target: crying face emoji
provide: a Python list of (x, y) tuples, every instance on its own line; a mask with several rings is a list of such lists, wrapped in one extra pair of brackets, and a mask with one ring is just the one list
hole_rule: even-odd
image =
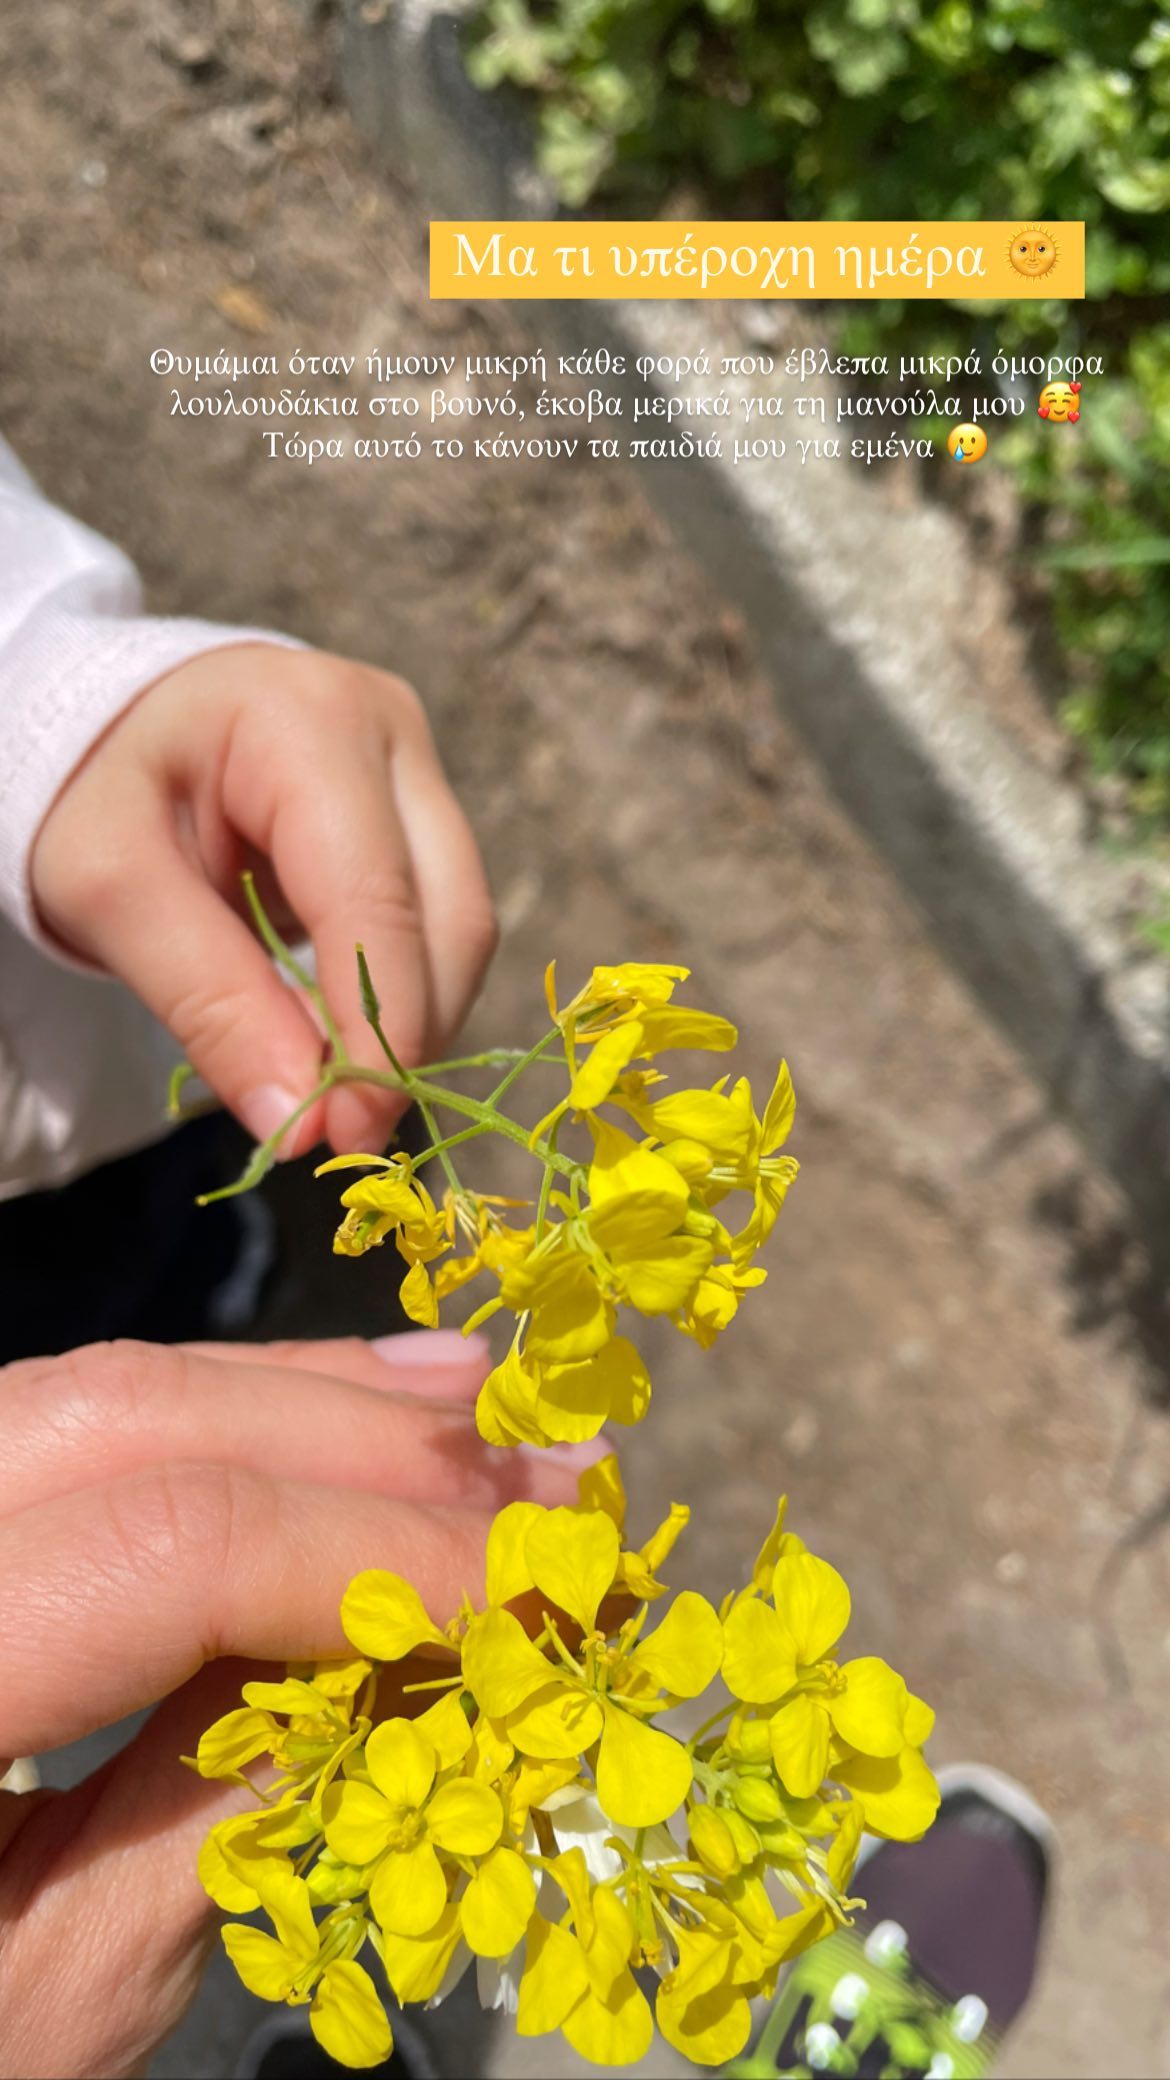
[(963, 464), (977, 463), (986, 454), (988, 445), (986, 434), (982, 428), (972, 423), (963, 423), (953, 427), (948, 437), (947, 446), (949, 455), (957, 462)]
[(1080, 383), (1055, 381), (1048, 384), (1041, 391), (1038, 404), (1038, 416), (1053, 423), (1076, 422), (1080, 416)]

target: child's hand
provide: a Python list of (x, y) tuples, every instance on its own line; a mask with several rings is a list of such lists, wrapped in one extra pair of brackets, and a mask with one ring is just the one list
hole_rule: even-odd
[(434, 1331), (371, 1347), (355, 1342), (203, 1352), (106, 1345), (0, 1372), (6, 1439), (0, 1474), (0, 1636), (5, 1641), (0, 1743), (3, 1758), (56, 1747), (165, 1698), (129, 1748), (70, 1793), (0, 1794), (0, 2072), (36, 2076), (122, 2075), (142, 2070), (153, 2046), (175, 2025), (195, 1989), (216, 1916), (196, 1877), (196, 1855), (211, 1822), (251, 1802), (239, 1789), (204, 1782), (178, 1764), (216, 1715), (235, 1706), (247, 1670), (217, 1657), (308, 1658), (347, 1651), (337, 1612), (347, 1581), (374, 1563), (407, 1574), (439, 1618), (454, 1614), (463, 1591), (481, 1595), (484, 1540), (494, 1511), (521, 1494), (554, 1505), (576, 1500), (575, 1460), (492, 1451), (477, 1438), (471, 1403), (485, 1371), (483, 1347)]
[[(323, 1045), (304, 1007), (278, 979), (266, 953), (239, 914), (239, 870), (254, 862), (314, 943), (320, 981), (354, 1060), (386, 1067), (361, 1014), (353, 949), (364, 942), (390, 1041), (408, 1066), (439, 1054), (473, 998), (495, 942), (491, 904), (475, 841), (442, 773), (422, 708), (406, 684), (371, 668), (316, 653), (248, 643), (205, 654), (156, 682), (113, 726), (70, 779), (41, 827), (32, 858), (32, 893), (46, 926), (67, 948), (119, 977), (166, 1023), (200, 1074), (257, 1139), (266, 1138), (314, 1085)], [(402, 1105), (388, 1093), (351, 1088), (334, 1091), (305, 1118), (282, 1153), (294, 1153), (326, 1135), (337, 1150), (382, 1146)]]

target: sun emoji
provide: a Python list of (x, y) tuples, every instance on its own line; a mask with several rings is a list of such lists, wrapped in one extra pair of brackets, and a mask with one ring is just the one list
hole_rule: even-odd
[(1022, 276), (1033, 279), (1047, 275), (1055, 265), (1059, 256), (1057, 244), (1051, 233), (1043, 226), (1033, 224), (1021, 228), (1014, 233), (1009, 244), (1007, 257), (1013, 269)]

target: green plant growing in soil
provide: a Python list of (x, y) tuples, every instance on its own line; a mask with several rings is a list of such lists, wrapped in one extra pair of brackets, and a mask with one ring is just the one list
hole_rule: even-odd
[(807, 218), (1084, 218), (1087, 237), (1087, 302), (1003, 305), (869, 304), (846, 318), (847, 345), (859, 351), (965, 352), (975, 338), (989, 351), (1103, 353), (1108, 374), (1087, 387), (1084, 421), (1075, 439), (1028, 437), (1011, 444), (1025, 501), (1042, 516), (1046, 579), (1068, 669), (1064, 716), (1097, 771), (1122, 775), (1137, 816), (1163, 824), (1170, 813), (1170, 325), (1164, 317), (1170, 281), (1170, 9), (1164, 0), (940, 0), (822, 0), (808, 9), (792, 0), (484, 0), (473, 21), (467, 64), (478, 85), (520, 87), (538, 99), (538, 155), (565, 202), (649, 211), (680, 191), (700, 193), (713, 214)]

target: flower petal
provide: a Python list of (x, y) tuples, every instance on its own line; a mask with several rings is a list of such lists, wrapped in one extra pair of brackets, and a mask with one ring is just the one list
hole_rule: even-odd
[(536, 1905), (536, 1888), (533, 1876), (522, 1856), (508, 1847), (495, 1848), (480, 1864), (459, 1903), (464, 1936), (473, 1952), (482, 1957), (501, 1958), (510, 1954), (523, 1937)]
[(572, 2008), (588, 1991), (588, 1981), (581, 1946), (567, 1929), (549, 1922), (538, 1914), (528, 1928), (525, 1966), (520, 1986), (516, 2028), (520, 2036), (539, 2036), (559, 2029)]
[(910, 1695), (903, 1679), (879, 1657), (862, 1657), (846, 1663), (841, 1671), (847, 1687), (829, 1700), (828, 1708), (835, 1730), (851, 1746), (868, 1756), (889, 1757), (897, 1755), (905, 1743), (905, 1724)]
[(723, 1968), (714, 1984), (703, 1985), (702, 1978), (679, 1967), (662, 1982), (656, 2002), (656, 2021), (665, 2040), (694, 2064), (721, 2066), (737, 2056), (750, 2036), (751, 2014), (747, 1999), (731, 1979), (733, 1948), (731, 1942), (716, 1945), (712, 1964), (721, 1963)]
[(796, 1679), (796, 1656), (790, 1632), (776, 1611), (761, 1599), (745, 1596), (734, 1604), (724, 1621), (723, 1679), (734, 1696), (744, 1702), (763, 1703), (782, 1697)]
[(372, 1912), (383, 1931), (409, 1936), (421, 1937), (434, 1930), (447, 1903), (447, 1887), (442, 1867), (433, 1845), (422, 1839), (406, 1850), (392, 1852), (378, 1865), (370, 1884), (369, 1896)]
[(798, 1664), (807, 1667), (826, 1657), (848, 1625), (851, 1608), (850, 1592), (841, 1575), (826, 1562), (806, 1552), (780, 1558), (774, 1571), (772, 1587), (776, 1609), (792, 1639)]
[(344, 2066), (361, 2068), (379, 2065), (390, 2057), (393, 2041), (389, 2020), (370, 1976), (355, 1960), (336, 1960), (327, 1966), (316, 1990), (310, 2010), (310, 2023), (314, 2037), (329, 2057)]
[(278, 1939), (285, 1950), (300, 1960), (298, 1970), (302, 1970), (316, 1958), (319, 1950), (319, 1938), (312, 1910), (312, 1900), (305, 1882), (284, 1859), (260, 1859), (256, 1866), (253, 1884), (262, 1908), (272, 1922)]
[(462, 1759), (472, 1744), (472, 1730), (462, 1702), (463, 1692), (450, 1689), (423, 1712), (415, 1723), (419, 1732), (429, 1740), (435, 1750), (439, 1769), (445, 1769)]
[(593, 1438), (607, 1421), (628, 1425), (640, 1421), (649, 1404), (651, 1387), (647, 1369), (635, 1347), (625, 1338), (613, 1337), (593, 1358), (571, 1366), (555, 1366), (542, 1370), (537, 1407), (541, 1426), (548, 1437), (558, 1442), (578, 1442)]
[(246, 1704), (261, 1711), (303, 1717), (318, 1718), (330, 1710), (330, 1700), (308, 1682), (294, 1678), (286, 1678), (280, 1682), (251, 1682), (244, 1684), (241, 1693)]
[(631, 1657), (633, 1664), (659, 1685), (676, 1696), (691, 1698), (697, 1696), (712, 1682), (719, 1669), (723, 1651), (723, 1630), (717, 1614), (704, 1597), (692, 1591), (683, 1591), (676, 1598), (653, 1633), (639, 1643)]
[(593, 1628), (599, 1606), (613, 1584), (617, 1571), (621, 1540), (616, 1525), (606, 1513), (559, 1508), (543, 1511), (528, 1533), (526, 1555), (535, 1585), (560, 1609), (567, 1612), (588, 1634)]
[(642, 1036), (642, 1053), (649, 1057), (668, 1049), (682, 1048), (700, 1051), (724, 1052), (734, 1049), (738, 1041), (738, 1030), (732, 1023), (720, 1016), (684, 1006), (665, 1006), (648, 1009), (641, 1014)]
[(525, 1551), (528, 1534), (543, 1514), (541, 1505), (526, 1501), (517, 1501), (506, 1505), (495, 1517), (488, 1534), (485, 1563), (487, 1603), (492, 1606), (501, 1606), (533, 1587), (533, 1578)]
[(933, 1730), (936, 1716), (932, 1708), (911, 1692), (908, 1697), (904, 1734), (907, 1744), (920, 1749), (929, 1738)]
[(713, 1260), (713, 1244), (708, 1240), (698, 1236), (673, 1235), (637, 1250), (623, 1246), (613, 1250), (614, 1266), (624, 1297), (639, 1312), (649, 1316), (672, 1313), (686, 1305)]
[(583, 2057), (591, 2061), (601, 2072), (612, 2071), (637, 2062), (647, 2054), (653, 2041), (653, 2020), (650, 2007), (628, 1968), (620, 1976), (608, 1997), (604, 2000), (591, 1990), (571, 2011), (561, 2026), (567, 2042)]
[(761, 1147), (764, 1154), (770, 1157), (787, 1139), (795, 1119), (796, 1101), (791, 1076), (786, 1062), (782, 1061), (779, 1066), (776, 1081), (766, 1107), (761, 1127)]
[(260, 1999), (276, 2002), (285, 2001), (303, 1966), (300, 1960), (292, 1956), (272, 1937), (262, 1931), (238, 1924), (228, 1924), (222, 1931), (224, 1946), (244, 1986)]
[(272, 1722), (264, 1712), (256, 1709), (236, 1709), (223, 1716), (204, 1732), (199, 1741), (196, 1760), (199, 1774), (205, 1778), (235, 1777), (246, 1765), (271, 1749), (273, 1736)]
[(590, 1110), (604, 1103), (609, 1097), (621, 1073), (639, 1051), (641, 1030), (636, 1020), (613, 1028), (598, 1039), (574, 1077), (570, 1088), (569, 1105), (574, 1110)]
[(460, 1941), (460, 1925), (457, 1905), (449, 1902), (433, 1926), (419, 1938), (383, 1930), (383, 1957), (388, 1979), (399, 2004), (429, 2001), (439, 1992)]
[(812, 1797), (826, 1776), (831, 1732), (830, 1718), (823, 1703), (806, 1695), (801, 1695), (794, 1698), (771, 1718), (769, 1725), (770, 1748), (776, 1771), (788, 1793), (795, 1798)]
[(366, 1744), (365, 1759), (368, 1771), (378, 1789), (391, 1804), (416, 1810), (424, 1805), (435, 1778), (437, 1759), (434, 1747), (415, 1723), (402, 1718), (392, 1718), (375, 1727)]
[(408, 1270), (399, 1287), (399, 1300), (403, 1310), (410, 1320), (425, 1328), (434, 1328), (439, 1322), (439, 1307), (437, 1295), (426, 1268), (422, 1262), (415, 1262)]
[(557, 1677), (555, 1670), (550, 1669), (551, 1680), (543, 1690), (536, 1692), (506, 1718), (506, 1729), (509, 1737), (522, 1754), (540, 1760), (566, 1759), (580, 1755), (596, 1741), (602, 1729), (601, 1707), (583, 1688)]
[(725, 1162), (733, 1162), (746, 1155), (752, 1126), (750, 1110), (721, 1092), (705, 1089), (683, 1089), (654, 1102), (650, 1108), (655, 1136), (665, 1144), (677, 1139), (698, 1144)]
[(426, 1807), (426, 1823), (428, 1834), (440, 1847), (458, 1855), (480, 1856), (485, 1854), (497, 1843), (503, 1824), (503, 1809), (497, 1793), (488, 1785), (464, 1777), (454, 1779), (438, 1787)]
[(621, 1826), (640, 1827), (664, 1821), (677, 1810), (690, 1787), (693, 1774), (691, 1760), (684, 1746), (670, 1735), (646, 1725), (616, 1704), (604, 1705), (604, 1724), (597, 1764), (597, 1792), (605, 1813)]
[(372, 1862), (386, 1847), (393, 1816), (385, 1798), (374, 1785), (349, 1780), (331, 1783), (321, 1801), (322, 1823), (329, 1849), (345, 1863), (361, 1866)]
[(490, 1372), (481, 1389), (476, 1404), (476, 1422), (480, 1434), (489, 1445), (508, 1448), (522, 1442), (541, 1445), (545, 1442), (537, 1410), (539, 1374), (525, 1365), (521, 1353), (513, 1348), (499, 1366)]
[(346, 1635), (359, 1651), (377, 1660), (398, 1661), (424, 1642), (450, 1645), (430, 1618), (416, 1590), (398, 1575), (376, 1568), (359, 1574), (348, 1586), (341, 1603), (341, 1616)]
[[(621, 1532), (624, 1528), (626, 1513), (626, 1497), (617, 1454), (611, 1453), (602, 1460), (584, 1470), (578, 1477), (578, 1507), (587, 1510), (600, 1510), (611, 1517)], [(614, 1343), (621, 1344), (625, 1340), (617, 1338)]]
[(895, 1758), (873, 1758), (857, 1755), (833, 1765), (832, 1776), (853, 1794), (861, 1808), (867, 1831), (897, 1841), (916, 1841), (927, 1831), (939, 1807), (940, 1793), (934, 1777), (917, 1750), (908, 1746)]
[(590, 1230), (604, 1249), (617, 1241), (655, 1240), (674, 1231), (686, 1215), (689, 1189), (674, 1166), (607, 1120), (592, 1122), (595, 1149), (589, 1173)]
[(518, 1619), (509, 1612), (493, 1608), (471, 1619), (464, 1638), (462, 1663), (465, 1680), (481, 1710), (494, 1719), (504, 1717), (553, 1680), (558, 1671), (531, 1641)]

